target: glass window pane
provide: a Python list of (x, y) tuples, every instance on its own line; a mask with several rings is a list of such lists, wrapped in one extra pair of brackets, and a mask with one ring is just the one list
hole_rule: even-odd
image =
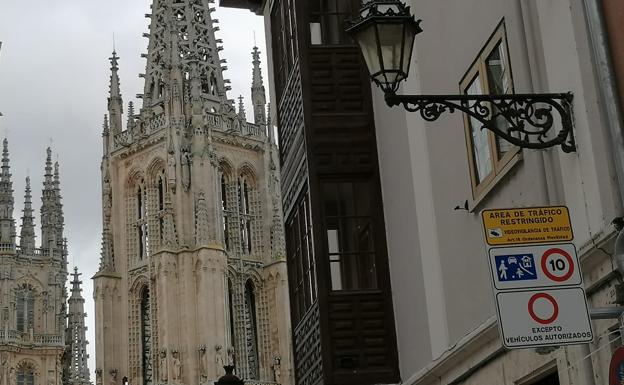
[(322, 34), (321, 23), (319, 22), (310, 22), (309, 27), (310, 25), (310, 43), (313, 45), (319, 45), (323, 43)]
[(343, 290), (342, 279), (342, 273), (340, 261), (340, 255), (334, 255), (330, 257), (330, 266), (331, 284), (332, 290)]
[(402, 68), (401, 63), (403, 32), (403, 24), (379, 24), (379, 40), (381, 47), (381, 53), (383, 60), (384, 70), (398, 70)]
[(358, 219), (356, 222), (356, 229), (357, 251), (363, 251), (372, 252), (374, 251), (373, 240), (373, 233), (372, 231), (371, 220), (368, 218), (364, 219)]
[(359, 274), (360, 286), (363, 288), (377, 288), (377, 279), (375, 259), (375, 254), (371, 253), (364, 254), (359, 254), (359, 265), (360, 269)]
[(371, 196), (368, 183), (355, 183), (354, 185), (355, 189), (354, 193), (355, 197), (355, 203), (356, 207), (355, 214), (359, 216), (369, 216), (370, 212)]
[(338, 253), (340, 251), (339, 250), (338, 229), (329, 229), (327, 230), (328, 246), (328, 250), (330, 254)]
[[(486, 60), (486, 69), (489, 89), (491, 94), (496, 94), (501, 95), (511, 92), (510, 81), (510, 77), (508, 73), (508, 66), (506, 62), (506, 50), (504, 42), (500, 42), (489, 55)], [(496, 138), (497, 150), (497, 159), (501, 159), (504, 155), (512, 149), (513, 145), (507, 141), (497, 136)], [(501, 130), (508, 131), (509, 125), (503, 116), (495, 116), (496, 126)], [(499, 110), (493, 107), (493, 113), (498, 114)]]
[(348, 216), (355, 215), (353, 187), (353, 183), (338, 183), (339, 207), (339, 211), (338, 215), (344, 216)]
[[(335, 191), (338, 198), (337, 215), (328, 217), (326, 211), (324, 222), (327, 246), (327, 260), (329, 265), (332, 290), (349, 290), (372, 289), (377, 287), (377, 282), (374, 252), (374, 237), (370, 212), (371, 187), (369, 183), (363, 182), (343, 182), (341, 183), (326, 183), (322, 185), (322, 190), (329, 199), (335, 197), (328, 191)], [(325, 202), (323, 207), (333, 207)]]
[(500, 42), (486, 59), (486, 64), (488, 83), (490, 89), (490, 93), (499, 95), (508, 93), (510, 90), (509, 80), (507, 74), (507, 65), (505, 61), (506, 54), (505, 56), (504, 44)]
[(322, 195), (324, 211), (325, 216), (338, 216), (338, 202), (337, 198), (338, 194), (338, 188), (337, 184), (332, 183), (322, 184)]
[[(492, 160), (490, 154), (490, 147), (488, 137), (488, 130), (482, 128), (482, 124), (476, 119), (470, 116), (469, 120), (470, 124), (470, 131), (472, 143), (473, 163), (475, 171), (475, 184), (481, 183), (492, 171)], [(466, 94), (471, 95), (479, 95), (483, 93), (480, 81), (480, 77), (476, 76), (466, 90)]]

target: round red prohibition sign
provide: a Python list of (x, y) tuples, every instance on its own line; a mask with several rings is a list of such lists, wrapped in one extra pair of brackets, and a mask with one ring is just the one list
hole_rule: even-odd
[[(555, 299), (550, 295), (546, 293), (538, 293), (533, 295), (530, 299), (528, 303), (528, 310), (530, 315), (532, 319), (541, 324), (546, 325), (551, 323), (557, 319), (559, 312), (559, 308), (557, 303)], [(539, 299), (544, 299), (550, 302), (553, 308), (551, 317), (545, 319), (540, 317), (535, 313), (534, 308), (534, 303)]]
[[(569, 279), (572, 275), (574, 271), (574, 263), (572, 258), (569, 253), (559, 248), (551, 248), (546, 251), (542, 256), (541, 261), (541, 266), (542, 270), (547, 277), (552, 280), (556, 282), (563, 282)], [(548, 270), (547, 261), (549, 256), (554, 255), (552, 254), (557, 254), (562, 256), (566, 259), (567, 263), (568, 270), (565, 274), (561, 276), (557, 276), (553, 274)]]

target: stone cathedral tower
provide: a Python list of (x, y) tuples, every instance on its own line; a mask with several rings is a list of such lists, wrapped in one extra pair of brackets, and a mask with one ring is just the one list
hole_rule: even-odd
[(16, 226), (13, 218), (14, 202), (9, 160), (8, 142), (4, 138), (0, 179), (0, 385), (62, 385), (65, 375), (71, 375), (73, 370), (62, 361), (67, 358), (65, 341), (66, 325), (66, 314), (67, 246), (63, 234), (64, 224), (60, 190), (59, 163), (52, 165), (51, 150), (47, 149), (41, 208), (41, 246), (37, 249), (30, 180), (27, 176), (19, 241), (16, 243)]
[(94, 277), (94, 294), (96, 311), (96, 384), (112, 385), (128, 382), (133, 385), (211, 384), (222, 375), (224, 364), (234, 363), (239, 377), (252, 384), (293, 384), (289, 311), (282, 217), (280, 206), (277, 149), (267, 116), (258, 49), (254, 48), (252, 58), (253, 123), (247, 121), (243, 105), (236, 109), (226, 95), (228, 80), (224, 79), (225, 61), (219, 58), (220, 40), (215, 37), (216, 25), (210, 0), (155, 0), (148, 15), (151, 20), (146, 68), (142, 107), (137, 114), (131, 102), (124, 114), (119, 75), (119, 57), (112, 53), (108, 113), (103, 126), (102, 192), (103, 212), (102, 252), (99, 272)]
[(85, 301), (81, 294), (82, 290), (81, 286), (82, 282), (79, 278), (78, 267), (74, 267), (73, 279), (71, 282), (71, 294), (68, 301), (68, 309), (66, 339), (66, 365), (68, 368), (64, 385), (90, 385), (90, 375), (87, 363), (89, 356), (87, 353), (87, 347), (85, 319), (84, 304)]

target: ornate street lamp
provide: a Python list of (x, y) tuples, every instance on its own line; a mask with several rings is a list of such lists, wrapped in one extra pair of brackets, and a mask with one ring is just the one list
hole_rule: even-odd
[[(564, 152), (574, 152), (576, 148), (572, 132), (572, 93), (526, 94), (482, 95), (396, 95), (401, 82), (408, 76), (415, 37), (421, 31), (420, 20), (416, 21), (408, 6), (398, 0), (370, 0), (363, 5), (359, 17), (347, 30), (359, 46), (368, 67), (372, 81), (384, 91), (386, 103), (391, 107), (401, 105), (408, 111), (420, 113), (422, 118), (428, 121), (435, 121), (445, 112), (453, 113), (457, 110), (464, 112), (478, 121), (487, 129), (511, 143), (523, 148), (542, 149), (560, 145)], [(557, 114), (561, 123), (561, 129), (556, 136), (551, 135)]]

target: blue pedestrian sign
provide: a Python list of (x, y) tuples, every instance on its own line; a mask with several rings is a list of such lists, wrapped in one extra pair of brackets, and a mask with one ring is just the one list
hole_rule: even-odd
[(528, 280), (536, 280), (537, 276), (534, 256), (530, 253), (524, 254), (502, 255), (495, 256), (495, 264), (499, 282), (525, 281)]

